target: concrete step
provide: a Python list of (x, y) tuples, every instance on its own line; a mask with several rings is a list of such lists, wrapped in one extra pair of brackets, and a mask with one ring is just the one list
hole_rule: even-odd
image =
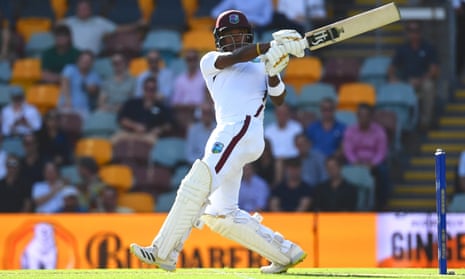
[(459, 113), (463, 113), (465, 117), (465, 104), (457, 103), (453, 103), (455, 104), (447, 104), (445, 108), (446, 115), (448, 113), (452, 113), (456, 114)]
[(465, 117), (459, 116), (446, 116), (440, 118), (439, 124), (441, 127), (450, 126), (461, 127), (465, 128)]
[(457, 90), (454, 95), (455, 98), (459, 100), (465, 100), (465, 90), (461, 89), (463, 90)]
[(464, 140), (465, 142), (465, 131), (460, 130), (456, 131), (438, 130), (434, 130), (436, 131), (432, 131), (428, 132), (428, 138), (431, 140), (439, 141), (440, 140)]
[[(424, 182), (425, 183), (435, 183), (436, 178), (434, 169), (433, 168), (430, 170), (406, 170), (403, 174), (403, 178), (406, 183), (410, 183), (415, 182), (420, 183)], [(454, 181), (455, 175), (455, 171), (453, 170), (446, 170), (446, 180), (448, 184), (452, 183)]]
[[(410, 159), (410, 165), (413, 167), (429, 167), (433, 168), (435, 165), (435, 161), (433, 156), (429, 157), (414, 157)], [(458, 156), (451, 156), (446, 154), (446, 168), (454, 168), (457, 166), (458, 162)]]
[(401, 210), (402, 211), (410, 211), (419, 212), (421, 211), (434, 212), (436, 208), (436, 200), (434, 199), (421, 199), (401, 198), (394, 198), (389, 201), (388, 205), (388, 209), (396, 210), (397, 211)]
[(436, 149), (440, 148), (446, 152), (446, 154), (448, 153), (452, 154), (455, 153), (459, 153), (465, 150), (465, 142), (453, 143), (447, 143), (441, 142), (439, 143), (426, 143), (421, 145), (421, 151), (425, 154), (435, 154), (433, 153), (437, 150)]
[[(430, 183), (432, 184), (408, 184), (396, 185), (393, 191), (395, 195), (409, 195), (417, 197), (422, 196), (434, 197), (436, 193), (436, 188), (435, 183)], [(453, 185), (446, 185), (446, 190), (447, 194), (452, 194), (454, 193), (454, 189)]]

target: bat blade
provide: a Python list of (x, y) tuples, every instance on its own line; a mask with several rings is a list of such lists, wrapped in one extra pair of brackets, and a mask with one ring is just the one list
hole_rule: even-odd
[(351, 38), (355, 36), (381, 27), (394, 22), (400, 20), (400, 12), (394, 3), (390, 3), (385, 5), (384, 5), (353, 16), (305, 33), (305, 38), (307, 39), (308, 45), (310, 50), (314, 50), (342, 41)]

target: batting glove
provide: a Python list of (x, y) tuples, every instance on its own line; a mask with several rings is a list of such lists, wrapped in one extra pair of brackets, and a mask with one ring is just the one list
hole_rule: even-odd
[(268, 51), (262, 56), (262, 59), (265, 64), (265, 69), (268, 75), (271, 76), (275, 76), (287, 67), (289, 60), (289, 56), (287, 52), (285, 50), (283, 46), (279, 45), (275, 45), (275, 46), (270, 47)]
[(272, 34), (273, 38), (278, 44), (287, 41), (294, 41), (301, 40), (302, 38), (302, 36), (296, 30), (290, 29), (284, 29), (282, 30), (277, 31), (273, 33)]

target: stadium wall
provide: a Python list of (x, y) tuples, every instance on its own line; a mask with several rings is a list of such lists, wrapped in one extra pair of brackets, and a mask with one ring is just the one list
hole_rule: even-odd
[[(368, 213), (343, 213), (339, 214), (321, 213), (286, 214), (282, 213), (263, 213), (265, 224), (302, 246), (310, 254), (300, 267), (437, 267), (436, 214), (422, 213), (399, 214), (391, 213), (376, 214)], [(142, 264), (134, 257), (130, 255), (128, 247), (130, 243), (135, 242), (149, 244), (164, 220), (165, 214), (139, 214), (135, 215), (103, 214), (61, 214), (51, 215), (29, 214), (9, 215), (0, 215), (0, 265), (2, 269), (40, 268), (152, 268)], [(268, 263), (264, 259), (236, 244), (217, 235), (205, 227), (201, 231), (194, 229), (178, 262), (178, 267), (256, 267)], [(448, 214), (448, 229), (449, 267), (462, 267), (465, 262), (465, 214)]]

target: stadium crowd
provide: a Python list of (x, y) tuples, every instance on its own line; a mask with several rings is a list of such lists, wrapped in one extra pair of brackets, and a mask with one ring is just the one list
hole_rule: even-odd
[[(255, 27), (257, 37), (264, 37), (267, 32), (283, 28), (291, 28), (301, 31), (323, 24), (328, 19), (324, 1), (267, 0), (253, 1), (232, 0), (216, 1), (199, 0), (194, 12), (189, 14), (182, 0), (157, 1), (154, 11), (146, 16), (147, 8), (141, 4), (155, 1), (66, 1), (69, 7), (59, 14), (55, 1), (18, 1), (2, 1), (1, 12), (1, 60), (11, 66), (22, 60), (33, 59), (40, 61), (40, 76), (32, 82), (16, 79), (3, 80), (2, 94), (8, 95), (8, 99), (3, 105), (1, 117), (3, 147), (0, 151), (0, 212), (33, 212), (48, 213), (71, 212), (139, 212), (141, 204), (148, 200), (149, 211), (167, 211), (179, 183), (188, 165), (203, 154), (206, 140), (215, 124), (213, 107), (199, 69), (199, 60), (205, 49), (187, 48), (183, 45), (159, 47), (163, 41), (151, 48), (142, 47), (153, 30), (174, 30), (180, 34), (192, 29), (192, 24), (211, 26), (213, 18), (226, 9), (236, 8), (245, 12)], [(266, 145), (264, 153), (255, 163), (245, 166), (240, 197), (240, 207), (250, 211), (334, 211), (385, 210), (392, 187), (389, 174), (389, 158), (398, 148), (398, 129), (368, 100), (357, 103), (348, 115), (340, 113), (336, 95), (326, 95), (311, 109), (295, 104), (292, 84), (288, 84), (289, 95), (285, 105), (274, 108), (270, 103), (265, 111)], [(33, 54), (29, 48), (34, 36), (21, 30), (22, 22), (29, 17), (48, 17), (51, 23), (46, 32), (53, 37), (52, 44)], [(405, 78), (413, 71), (413, 76), (423, 75), (423, 69), (429, 69), (428, 78), (435, 79), (437, 60), (434, 48), (428, 45), (428, 61), (414, 69), (402, 69)], [(47, 94), (55, 96), (55, 106), (45, 105), (31, 97), (39, 86)], [(397, 56), (389, 77), (394, 81), (402, 60), (409, 50), (406, 46)], [(421, 123), (429, 127), (432, 114)], [(419, 27), (411, 25), (411, 32), (419, 32)], [(134, 201), (129, 198), (132, 194), (147, 194), (143, 197), (135, 195)], [(177, 53), (166, 50), (178, 47)], [(434, 85), (428, 84), (430, 95)]]

